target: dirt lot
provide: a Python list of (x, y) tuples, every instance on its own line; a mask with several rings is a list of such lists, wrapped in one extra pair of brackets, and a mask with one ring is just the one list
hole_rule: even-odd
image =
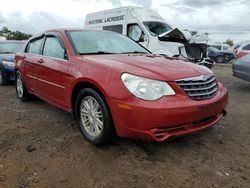
[(39, 100), (23, 103), (17, 100), (13, 86), (6, 86), (0, 87), (0, 188), (11, 187), (46, 187), (50, 188), (57, 187), (117, 187), (121, 188), (136, 187), (223, 187), (250, 187), (250, 84), (232, 77), (230, 64), (213, 67), (217, 77), (228, 87), (230, 94), (230, 102), (227, 109), (228, 115), (215, 127), (197, 134), (162, 143), (142, 143), (125, 139), (119, 139), (111, 145), (101, 148), (97, 148), (85, 142), (79, 132), (76, 124), (71, 115), (49, 105)]

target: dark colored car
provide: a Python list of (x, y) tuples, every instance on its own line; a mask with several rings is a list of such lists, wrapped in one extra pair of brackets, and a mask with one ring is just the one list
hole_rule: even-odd
[(234, 59), (234, 54), (232, 52), (225, 50), (219, 50), (216, 48), (212, 47), (208, 47), (208, 57), (210, 58), (217, 63), (227, 63), (233, 59)]
[(0, 85), (4, 85), (10, 82), (10, 81), (14, 81), (14, 61), (15, 53), (22, 51), (23, 45), (24, 47), (24, 42), (22, 41), (1, 41), (0, 44)]
[(16, 89), (18, 98), (24, 101), (31, 94), (36, 95), (51, 104), (73, 113), (77, 120), (81, 131), (86, 140), (96, 145), (100, 145), (108, 141), (115, 135), (149, 141), (163, 141), (169, 138), (198, 132), (214, 125), (225, 115), (225, 110), (228, 100), (228, 91), (215, 77), (208, 68), (183, 61), (152, 54), (144, 48), (126, 36), (112, 32), (104, 31), (72, 30), (61, 30), (48, 31), (32, 38), (27, 44), (23, 53), (16, 55)]
[(233, 65), (233, 76), (237, 77), (238, 78), (246, 81), (250, 81), (250, 54), (246, 55), (236, 61)]

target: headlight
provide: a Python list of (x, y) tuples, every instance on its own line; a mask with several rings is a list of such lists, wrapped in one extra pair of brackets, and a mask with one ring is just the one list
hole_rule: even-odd
[(129, 91), (135, 96), (142, 99), (147, 100), (155, 100), (161, 98), (162, 96), (169, 95), (175, 95), (175, 93), (173, 89), (165, 82), (151, 79), (141, 77), (129, 74), (127, 73), (123, 73), (125, 74), (122, 74), (121, 78), (123, 82)]
[(14, 62), (6, 61), (2, 61), (3, 65), (11, 67), (14, 67), (15, 65), (15, 63)]

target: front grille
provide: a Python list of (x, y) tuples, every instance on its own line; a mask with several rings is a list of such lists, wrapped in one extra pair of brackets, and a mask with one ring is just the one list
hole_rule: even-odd
[(207, 75), (203, 75), (198, 77), (194, 77), (185, 79), (177, 80), (176, 82), (185, 92), (185, 93), (193, 99), (196, 100), (202, 100), (211, 98), (216, 95), (218, 88), (217, 83), (215, 77), (211, 74)]

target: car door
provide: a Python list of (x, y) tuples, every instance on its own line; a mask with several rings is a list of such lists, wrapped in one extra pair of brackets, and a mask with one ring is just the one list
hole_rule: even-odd
[(42, 51), (42, 46), (44, 41), (44, 37), (43, 36), (39, 36), (39, 37), (33, 39), (28, 43), (26, 48), (25, 50), (24, 57), (23, 62), (24, 60), (24, 75), (26, 83), (26, 85), (28, 88), (30, 92), (35, 93), (39, 95), (38, 88), (38, 71), (39, 59), (41, 56)]
[(69, 62), (65, 46), (62, 39), (59, 35), (55, 34), (48, 34), (46, 36), (42, 52), (43, 55), (38, 70), (39, 83), (38, 84), (40, 96), (46, 100), (56, 105), (66, 109), (68, 108), (66, 104), (68, 100), (66, 97), (67, 83), (69, 83), (70, 76), (68, 73)]

